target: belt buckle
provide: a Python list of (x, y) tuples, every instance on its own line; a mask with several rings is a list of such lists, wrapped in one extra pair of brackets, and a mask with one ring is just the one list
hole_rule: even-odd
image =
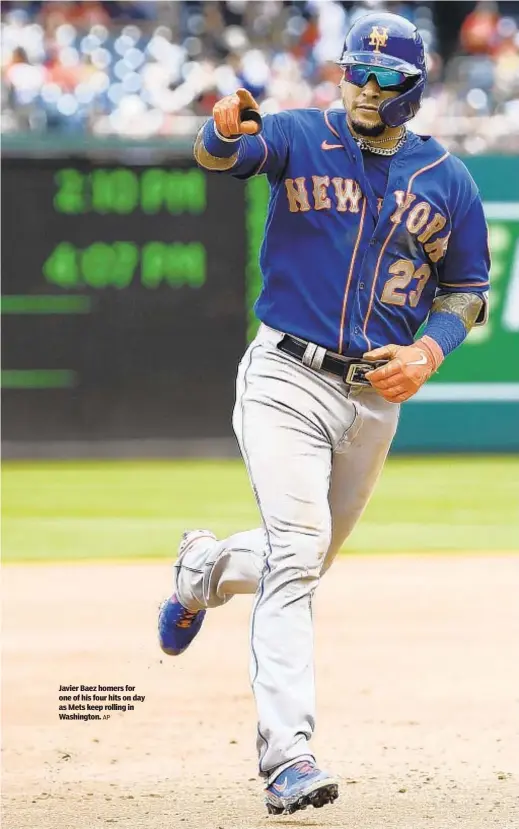
[(380, 360), (378, 361), (353, 363), (349, 365), (344, 377), (344, 382), (350, 385), (355, 386), (371, 387), (371, 383), (366, 379), (365, 375), (369, 372), (378, 368), (388, 362), (387, 360)]

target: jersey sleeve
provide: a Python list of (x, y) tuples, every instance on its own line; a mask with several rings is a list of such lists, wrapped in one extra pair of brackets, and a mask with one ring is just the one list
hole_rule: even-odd
[(274, 178), (280, 174), (286, 165), (288, 157), (288, 143), (284, 113), (263, 116), (263, 129), (260, 134), (252, 136), (242, 136), (236, 140), (223, 139), (216, 131), (213, 118), (206, 123), (198, 135), (195, 144), (194, 155), (198, 164), (208, 170), (229, 174), (240, 179), (245, 179), (264, 173)]
[(480, 197), (477, 193), (460, 219), (454, 214), (452, 229), (445, 257), (443, 262), (439, 269), (439, 288), (441, 292), (468, 292), (485, 294), (489, 288), (490, 255), (488, 241), (488, 230)]

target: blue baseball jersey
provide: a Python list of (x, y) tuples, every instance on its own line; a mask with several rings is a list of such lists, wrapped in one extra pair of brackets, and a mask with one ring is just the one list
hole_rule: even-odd
[(270, 185), (270, 198), (260, 261), (264, 284), (254, 309), (259, 319), (270, 326), (346, 355), (359, 356), (370, 349), (390, 343), (409, 345), (430, 311), (436, 292), (472, 292), (485, 295), (489, 285), (489, 257), (487, 228), (478, 189), (462, 162), (448, 153), (435, 139), (408, 133), (408, 138), (387, 167), (374, 156), (365, 161), (348, 128), (344, 110), (305, 109), (264, 116), (263, 133), (226, 144), (226, 155), (239, 152), (235, 163), (226, 173), (242, 179), (265, 173)]

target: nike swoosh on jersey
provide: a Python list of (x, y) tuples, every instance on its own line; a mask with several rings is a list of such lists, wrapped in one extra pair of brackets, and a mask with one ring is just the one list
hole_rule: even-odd
[(325, 150), (340, 149), (344, 149), (343, 145), (341, 144), (330, 144), (325, 140), (324, 140), (321, 145), (321, 149)]
[(407, 365), (424, 365), (427, 363), (427, 359), (426, 355), (422, 353), (422, 354), (419, 360), (407, 362)]

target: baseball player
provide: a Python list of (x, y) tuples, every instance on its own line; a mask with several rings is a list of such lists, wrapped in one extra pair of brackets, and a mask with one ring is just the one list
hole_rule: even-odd
[(300, 109), (259, 118), (256, 100), (243, 88), (219, 101), (195, 141), (194, 158), (203, 169), (244, 179), (264, 173), (271, 189), (261, 258), (263, 287), (255, 308), (262, 326), (239, 365), (233, 425), (260, 512), (262, 527), (220, 541), (208, 530), (185, 532), (178, 552), (173, 595), (162, 604), (158, 619), (161, 649), (174, 656), (184, 652), (199, 631), (208, 608), (220, 606), (239, 593), (255, 593), (251, 624), (251, 680), (257, 706), (259, 771), (265, 782), (268, 813), (281, 814), (333, 802), (338, 795), (338, 780), (318, 767), (310, 746), (315, 714), (312, 627), (312, 598), (317, 585), (364, 510), (381, 471), (396, 430), (400, 404), (415, 395), (451, 351), (461, 344), (474, 324), (484, 323), (489, 274), (487, 230), (479, 192), (464, 165), (431, 137), (415, 135), (404, 125), (419, 109), (426, 81), (424, 45), (415, 25), (392, 13), (371, 13), (357, 20), (349, 32), (341, 60), (343, 110)]

